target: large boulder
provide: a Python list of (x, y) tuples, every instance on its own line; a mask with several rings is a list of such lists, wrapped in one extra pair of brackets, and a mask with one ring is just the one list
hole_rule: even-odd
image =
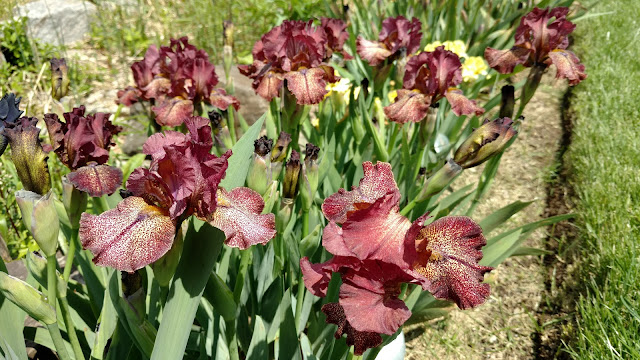
[(90, 23), (97, 11), (96, 6), (88, 1), (74, 0), (41, 0), (29, 3), (14, 8), (14, 15), (20, 17), (26, 17), (29, 34), (44, 43), (55, 45), (69, 44), (83, 39), (90, 29)]

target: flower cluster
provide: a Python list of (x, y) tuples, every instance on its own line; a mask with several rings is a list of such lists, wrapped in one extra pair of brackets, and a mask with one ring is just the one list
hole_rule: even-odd
[(556, 66), (556, 78), (564, 78), (568, 80), (570, 85), (575, 85), (586, 78), (585, 67), (573, 52), (566, 50), (569, 44), (568, 35), (575, 29), (575, 25), (566, 19), (569, 9), (564, 7), (542, 9), (536, 8), (522, 18), (519, 26), (516, 30), (515, 43), (511, 49), (503, 50), (498, 50), (491, 48), (485, 49), (485, 57), (491, 67), (504, 74), (512, 73), (516, 65), (521, 64), (527, 67), (538, 66), (547, 67), (552, 64)]
[(51, 113), (43, 115), (49, 134), (52, 149), (56, 154), (62, 163), (72, 171), (66, 178), (78, 189), (96, 197), (115, 192), (121, 185), (123, 176), (122, 171), (118, 168), (106, 165), (109, 158), (109, 148), (114, 145), (112, 137), (122, 131), (122, 127), (112, 124), (109, 119), (110, 113), (97, 113), (93, 115), (85, 115), (85, 107), (81, 106), (63, 114), (65, 122), (61, 121), (56, 114)]
[(326, 87), (327, 83), (334, 83), (340, 79), (334, 75), (334, 69), (325, 63), (335, 53), (346, 55), (343, 49), (344, 44), (348, 37), (346, 30), (346, 24), (341, 20), (324, 18), (319, 26), (314, 26), (311, 21), (285, 21), (279, 26), (275, 27), (263, 36), (253, 47), (253, 63), (249, 65), (242, 65), (238, 67), (241, 73), (253, 80), (253, 87), (257, 94), (269, 101), (278, 96), (285, 80), (288, 90), (295, 96), (297, 104), (317, 104), (322, 100), (327, 92)]
[(265, 203), (259, 194), (247, 188), (238, 188), (228, 191), (218, 185), (224, 178), (231, 150), (220, 157), (210, 154), (213, 144), (209, 120), (201, 117), (188, 117), (184, 122), (189, 131), (187, 135), (174, 131), (168, 131), (151, 136), (144, 144), (143, 152), (152, 158), (150, 168), (138, 168), (130, 175), (126, 185), (129, 195), (114, 208), (97, 216), (83, 212), (80, 222), (79, 236), (83, 246), (94, 253), (94, 262), (99, 265), (110, 266), (123, 271), (132, 272), (159, 259), (171, 248), (177, 228), (181, 222), (193, 214), (225, 232), (227, 245), (244, 249), (259, 243), (264, 244), (275, 236), (275, 220), (273, 214), (260, 215)]
[(378, 41), (371, 41), (358, 36), (357, 41), (357, 51), (361, 58), (365, 60), (372, 66), (378, 66), (386, 60), (393, 61), (400, 57), (415, 53), (419, 48), (422, 37), (421, 24), (417, 18), (414, 18), (410, 21), (403, 16), (399, 16), (394, 18), (386, 18), (382, 23), (382, 29), (379, 34)]
[(444, 97), (448, 100), (452, 107), (453, 112), (457, 115), (467, 115), (474, 114), (479, 115), (484, 113), (484, 109), (476, 105), (476, 102), (465, 97), (460, 89), (454, 87), (462, 82), (461, 61), (455, 53), (444, 49), (444, 46), (439, 46), (432, 52), (423, 52), (411, 58), (407, 63), (403, 81), (403, 89), (398, 90), (396, 101), (384, 109), (385, 114), (392, 120), (400, 123), (413, 122), (420, 122), (427, 114), (429, 107)]
[(205, 102), (225, 111), (229, 106), (239, 109), (239, 102), (235, 97), (228, 95), (223, 89), (215, 88), (218, 82), (214, 65), (210, 63), (208, 55), (205, 50), (197, 49), (194, 45), (189, 44), (187, 36), (177, 40), (172, 38), (169, 47), (164, 46), (159, 49), (152, 44), (147, 51), (143, 60), (136, 62), (131, 66), (136, 86), (127, 88), (118, 92), (119, 103), (129, 106), (139, 101), (151, 101), (153, 105), (152, 109), (159, 125), (178, 126), (187, 118), (193, 115), (195, 105)]
[(339, 272), (342, 279), (338, 303), (325, 304), (322, 309), (327, 316), (327, 321), (338, 325), (337, 337), (346, 332), (348, 345), (355, 345), (355, 354), (362, 354), (367, 348), (378, 346), (382, 340), (380, 334), (393, 334), (412, 314), (399, 296), (402, 283), (418, 284), (438, 298), (452, 300), (462, 309), (474, 307), (484, 302), (489, 295), (489, 285), (482, 282), (484, 274), (492, 269), (478, 264), (482, 256), (480, 248), (487, 243), (480, 228), (471, 218), (460, 216), (448, 216), (424, 225), (429, 216), (425, 214), (412, 223), (398, 212), (400, 193), (394, 179), (390, 164), (364, 162), (364, 175), (359, 186), (350, 191), (342, 189), (325, 200), (322, 206), (322, 210), (329, 223), (323, 232), (322, 245), (335, 256), (323, 264), (312, 264), (306, 256), (300, 262), (306, 288), (316, 296), (325, 297), (332, 273)]

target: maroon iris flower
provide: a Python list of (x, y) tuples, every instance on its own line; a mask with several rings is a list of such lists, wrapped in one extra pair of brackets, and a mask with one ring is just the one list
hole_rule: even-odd
[(345, 23), (336, 19), (323, 19), (320, 27), (313, 26), (312, 21), (285, 21), (279, 26), (273, 28), (254, 44), (252, 65), (239, 65), (240, 72), (253, 80), (253, 87), (257, 94), (269, 101), (278, 96), (285, 80), (289, 91), (295, 96), (298, 104), (318, 104), (327, 92), (326, 87), (327, 82), (332, 83), (339, 80), (334, 74), (334, 69), (325, 62), (336, 52), (343, 52), (343, 46), (348, 36)]
[(517, 64), (522, 64), (527, 67), (531, 67), (535, 65), (548, 66), (552, 64), (556, 66), (556, 78), (564, 78), (568, 80), (570, 85), (575, 85), (586, 78), (585, 67), (573, 52), (566, 50), (569, 44), (568, 35), (575, 29), (575, 25), (566, 19), (569, 9), (564, 7), (542, 9), (536, 8), (522, 18), (515, 35), (515, 45), (509, 50), (498, 50), (491, 48), (485, 49), (485, 57), (491, 67), (503, 74), (511, 73)]
[(444, 49), (443, 45), (430, 52), (424, 52), (410, 58), (407, 63), (403, 81), (403, 89), (397, 91), (398, 95), (394, 103), (384, 108), (384, 112), (391, 120), (399, 123), (414, 122), (420, 122), (427, 114), (429, 107), (444, 97), (448, 100), (452, 107), (453, 112), (457, 115), (467, 115), (474, 114), (479, 115), (484, 113), (484, 109), (476, 105), (476, 102), (465, 97), (460, 89), (454, 87), (462, 82), (461, 61), (455, 53)]
[(133, 195), (120, 202), (116, 208), (105, 212), (99, 216), (83, 213), (80, 222), (79, 236), (84, 248), (93, 251), (95, 264), (109, 266), (124, 271), (132, 272), (159, 259), (172, 247), (177, 225), (193, 214), (224, 231), (227, 245), (244, 249), (257, 243), (264, 244), (275, 236), (275, 219), (273, 214), (260, 215), (264, 205), (261, 195), (247, 188), (238, 188), (228, 191), (218, 186), (224, 177), (231, 151), (219, 157), (210, 153), (213, 145), (209, 120), (201, 117), (189, 117), (184, 121), (189, 133), (185, 134), (173, 131), (153, 135), (144, 143), (143, 152), (152, 157), (150, 168), (136, 168), (127, 181), (127, 190)]
[(188, 42), (188, 37), (183, 37), (178, 40), (171, 39), (170, 46), (162, 46), (159, 51), (155, 45), (151, 45), (147, 51), (143, 60), (136, 62), (131, 66), (136, 86), (127, 88), (118, 92), (119, 103), (129, 106), (138, 101), (151, 101), (153, 105), (152, 110), (156, 116), (156, 121), (161, 125), (178, 126), (187, 118), (193, 115), (195, 104), (206, 103), (225, 110), (230, 106), (239, 109), (239, 101), (234, 97), (226, 94), (225, 90), (216, 88), (218, 81), (214, 65), (210, 63), (207, 52), (197, 48)]
[(110, 113), (97, 113), (93, 115), (85, 115), (85, 107), (81, 106), (70, 112), (64, 113), (65, 122), (60, 121), (56, 114), (45, 114), (44, 119), (49, 133), (52, 149), (64, 165), (73, 171), (66, 177), (77, 189), (89, 193), (92, 197), (97, 197), (115, 192), (122, 184), (122, 173), (120, 169), (106, 165), (109, 158), (109, 148), (114, 145), (112, 137), (122, 131), (122, 127), (112, 124), (109, 119)]
[(412, 223), (398, 212), (400, 194), (394, 179), (390, 164), (379, 162), (376, 166), (367, 161), (363, 164), (364, 176), (359, 186), (350, 191), (341, 190), (325, 200), (322, 206), (323, 213), (330, 222), (323, 232), (323, 247), (335, 256), (323, 264), (311, 264), (307, 257), (300, 260), (306, 288), (316, 296), (325, 296), (332, 272), (340, 272), (342, 280), (338, 303), (326, 304), (323, 308), (329, 322), (339, 326), (336, 336), (347, 333), (347, 343), (355, 345), (356, 354), (362, 354), (367, 348), (379, 345), (383, 341), (379, 334), (393, 334), (412, 314), (399, 296), (402, 283), (419, 284), (437, 298), (454, 301), (460, 308), (465, 309), (479, 305), (489, 296), (489, 284), (482, 283), (484, 274), (492, 269), (477, 264), (482, 257), (480, 249), (486, 242), (480, 227), (468, 217), (458, 216), (447, 216), (424, 226), (427, 214)]
[(413, 54), (419, 49), (422, 36), (420, 20), (414, 18), (410, 21), (403, 16), (399, 16), (394, 18), (387, 18), (383, 21), (381, 30), (378, 37), (378, 41), (373, 41), (367, 40), (361, 37), (357, 37), (357, 51), (361, 58), (365, 60), (372, 66), (377, 66), (387, 59), (394, 60), (402, 56)]

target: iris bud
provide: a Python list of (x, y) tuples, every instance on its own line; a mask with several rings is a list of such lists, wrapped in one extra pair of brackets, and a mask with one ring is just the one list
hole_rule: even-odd
[(293, 199), (296, 197), (297, 193), (299, 175), (301, 170), (300, 155), (297, 151), (293, 150), (291, 154), (290, 158), (286, 165), (285, 174), (283, 185), (283, 194), (284, 198)]
[(513, 121), (509, 118), (500, 118), (492, 121), (486, 120), (480, 128), (475, 129), (456, 151), (454, 157), (454, 161), (463, 168), (467, 169), (481, 164), (495, 154), (503, 150), (511, 138), (518, 133), (513, 126)]
[(43, 294), (25, 282), (19, 279), (0, 271), (0, 292), (4, 297), (12, 302), (24, 311), (31, 317), (48, 325), (52, 324), (56, 322), (56, 316), (54, 311), (47, 302)]
[(511, 118), (513, 115), (515, 100), (515, 93), (514, 95), (515, 90), (513, 86), (509, 85), (506, 85), (501, 88), (501, 101), (499, 115), (500, 118), (505, 118), (503, 117)]
[(302, 169), (302, 182), (300, 192), (303, 208), (306, 212), (310, 209), (317, 190), (318, 184), (319, 173), (317, 160), (320, 148), (308, 142), (305, 151), (305, 157)]
[(59, 59), (54, 57), (50, 60), (51, 70), (51, 74), (52, 96), (54, 99), (59, 100), (68, 94), (69, 88), (70, 80), (68, 76), (68, 69), (65, 58), (61, 58)]
[(8, 138), (11, 145), (11, 158), (15, 166), (19, 178), (23, 185), (24, 189), (43, 195), (47, 193), (51, 188), (51, 183), (47, 163), (47, 156), (42, 148), (39, 137), (39, 130), (35, 125), (38, 119), (23, 117), (15, 124), (9, 124), (10, 127), (4, 129), (3, 133)]
[(278, 178), (279, 175), (282, 168), (282, 165), (286, 157), (288, 150), (289, 145), (292, 140), (290, 135), (285, 132), (281, 132), (277, 140), (275, 145), (272, 149), (271, 154), (271, 172), (274, 178)]
[(23, 223), (30, 231), (38, 245), (47, 257), (54, 255), (57, 249), (59, 229), (59, 221), (54, 202), (54, 197), (51, 191), (44, 196), (42, 196), (33, 192), (24, 190), (20, 190), (15, 193), (17, 203), (21, 211)]
[(273, 145), (273, 141), (264, 136), (254, 141), (254, 149), (253, 160), (251, 164), (247, 178), (247, 186), (262, 195), (266, 193), (271, 181), (271, 163), (269, 155)]
[[(226, 74), (230, 74), (230, 70), (233, 63), (233, 40), (234, 26), (231, 21), (225, 20), (223, 23), (223, 66)], [(227, 86), (227, 90), (232, 90), (234, 85), (230, 82)], [(229, 76), (227, 80), (232, 80)]]

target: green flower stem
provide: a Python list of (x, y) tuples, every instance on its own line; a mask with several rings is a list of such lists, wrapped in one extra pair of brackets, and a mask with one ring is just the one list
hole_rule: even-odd
[(85, 358), (76, 333), (74, 323), (70, 313), (68, 301), (66, 297), (58, 299), (61, 305), (61, 312), (64, 319), (67, 331), (72, 347), (76, 360), (84, 359)]
[(401, 210), (400, 214), (406, 217), (417, 204), (418, 202), (414, 199), (413, 199)]
[(46, 326), (48, 329), (58, 356), (60, 360), (71, 360), (66, 348), (62, 337), (59, 329), (57, 323), (53, 323)]
[[(55, 255), (47, 257), (47, 288), (48, 296), (47, 296), (49, 305), (55, 310), (57, 309), (57, 295), (56, 260)], [(56, 322), (47, 326), (59, 357), (62, 360), (66, 360), (70, 358), (61, 336), (57, 323)], [(56, 315), (57, 317), (57, 310)]]
[[(298, 287), (296, 299), (295, 323), (298, 328), (298, 333), (302, 332), (304, 325), (300, 323), (300, 319), (302, 311), (303, 304), (305, 291), (304, 281), (301, 269), (298, 278)], [(303, 211), (302, 216), (302, 239), (308, 236), (309, 232), (309, 211)]]
[(72, 229), (71, 236), (69, 240), (69, 246), (67, 254), (67, 257), (63, 273), (63, 278), (66, 284), (68, 283), (75, 255), (78, 239), (78, 229)]
[(100, 214), (110, 209), (110, 208), (106, 200), (106, 196), (101, 196), (103, 197), (93, 197), (92, 199), (95, 209), (99, 211), (98, 214)]

